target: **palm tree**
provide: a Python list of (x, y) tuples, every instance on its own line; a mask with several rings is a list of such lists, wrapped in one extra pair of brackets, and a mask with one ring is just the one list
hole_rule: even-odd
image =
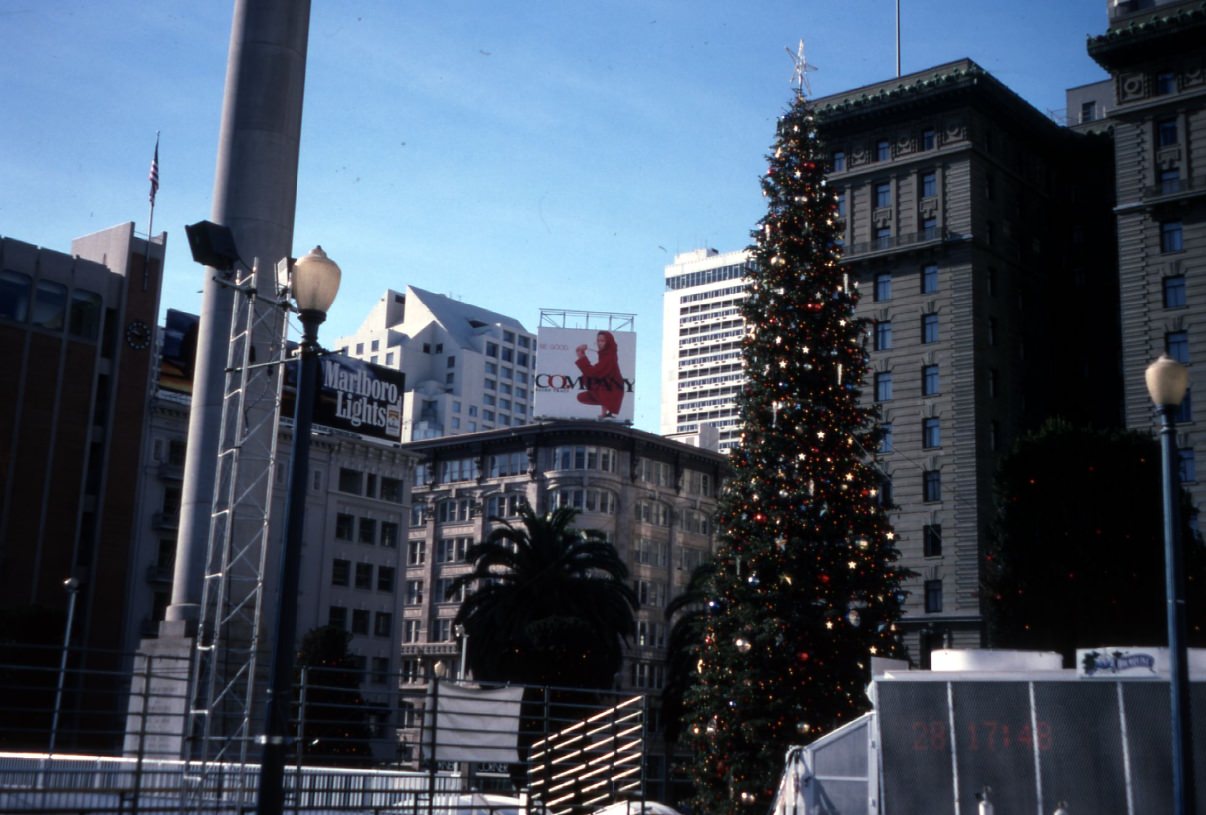
[(508, 681), (522, 684), (588, 688), (610, 688), (621, 665), (623, 641), (635, 632), (636, 594), (627, 582), (628, 571), (613, 545), (597, 530), (575, 530), (571, 525), (578, 510), (563, 506), (541, 517), (525, 504), (520, 509), (520, 525), (505, 521), (484, 540), (470, 548), (465, 559), (475, 564), (474, 571), (456, 578), (448, 593), (451, 597), (461, 586), (472, 587), (454, 619), (469, 635), (467, 659), (475, 677), (481, 681)]

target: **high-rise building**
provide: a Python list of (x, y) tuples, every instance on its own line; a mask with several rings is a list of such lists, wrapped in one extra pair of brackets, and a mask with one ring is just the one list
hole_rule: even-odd
[(1113, 131), (1122, 336), (1122, 370), (1127, 427), (1145, 430), (1153, 427), (1154, 414), (1144, 382), (1144, 368), (1163, 352), (1189, 366), (1190, 387), (1177, 420), (1181, 479), (1199, 512), (1206, 504), (1206, 479), (1197, 472), (1195, 454), (1206, 449), (1206, 431), (1192, 397), (1205, 389), (1206, 333), (1200, 318), (1206, 309), (1206, 280), (1201, 273), (1206, 262), (1206, 70), (1206, 5), (1198, 0), (1121, 0), (1109, 3), (1108, 31), (1089, 40), (1088, 53), (1111, 74), (1113, 98), (1106, 123)]
[(137, 643), (127, 637), (129, 581), (138, 579), (128, 571), (137, 514), (135, 490), (155, 351), (154, 338), (166, 237), (136, 238), (132, 222), (77, 239), (69, 255), (6, 238), (0, 239), (0, 378), (9, 393), (0, 408), (0, 607), (31, 606), (66, 611), (70, 597), (63, 584), (70, 577), (78, 581), (72, 642), (93, 649), (130, 649)]
[(703, 428), (716, 428), (720, 449), (727, 450), (735, 443), (740, 431), (734, 400), (743, 380), (740, 344), (744, 331), (738, 305), (744, 296), (745, 274), (750, 262), (747, 251), (721, 253), (714, 249), (700, 249), (676, 255), (673, 263), (665, 267), (665, 292), (663, 298), (663, 326), (660, 431), (663, 435), (699, 432)]
[(416, 440), (525, 424), (532, 420), (534, 365), (537, 338), (516, 319), (408, 285), (404, 293), (388, 289), (355, 333), (332, 343), (344, 354), (402, 371), (406, 377), (406, 393), (403, 410), (403, 440)]
[[(970, 60), (963, 60), (814, 101), (822, 136), (831, 151), (830, 182), (838, 197), (844, 248), (843, 267), (862, 292), (857, 315), (868, 321), (869, 374), (863, 385), (864, 401), (878, 405), (885, 434), (881, 450), (871, 451), (881, 469), (904, 566), (913, 571), (903, 627), (911, 653), (923, 663), (933, 644), (979, 645), (981, 640), (980, 566), (993, 509), (993, 478), (998, 460), (1017, 436), (1053, 414), (1109, 427), (1119, 422), (1118, 348), (1108, 140), (1058, 127)], [(738, 432), (731, 399), (739, 387), (743, 253), (703, 251), (679, 256), (667, 270), (664, 367), (677, 381), (663, 383), (663, 393), (677, 399), (674, 417), (685, 430), (691, 405), (701, 420), (724, 416), (730, 445)], [(702, 360), (717, 356), (716, 382), (700, 381), (700, 402), (690, 401), (683, 349)], [(1074, 322), (1060, 318), (1070, 303), (1091, 318)]]

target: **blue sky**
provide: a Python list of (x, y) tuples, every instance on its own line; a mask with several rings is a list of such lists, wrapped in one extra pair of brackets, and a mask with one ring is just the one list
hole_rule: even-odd
[[(354, 330), (385, 289), (413, 284), (516, 317), (534, 331), (541, 308), (633, 313), (638, 337), (636, 426), (656, 432), (663, 268), (679, 252), (706, 245), (725, 251), (742, 248), (764, 209), (758, 183), (777, 117), (790, 101), (791, 50), (804, 37), (815, 97), (891, 78), (895, 70), (895, 4), (890, 0), (523, 0), (313, 0), (294, 255), (320, 243), (344, 270), (344, 284), (321, 335), (329, 340)], [(163, 307), (197, 311), (202, 270), (190, 260), (182, 226), (210, 216), (217, 135), (233, 2), (225, 0), (0, 0), (0, 85), (4, 108), (0, 139), (0, 234), (66, 252), (73, 237), (131, 220), (147, 230), (147, 168), (159, 130), (161, 180), (153, 229), (170, 234)], [(1106, 78), (1085, 53), (1085, 37), (1105, 31), (1107, 0), (901, 0), (904, 73), (964, 57), (973, 58), (1041, 111), (1064, 108), (1064, 89)]]

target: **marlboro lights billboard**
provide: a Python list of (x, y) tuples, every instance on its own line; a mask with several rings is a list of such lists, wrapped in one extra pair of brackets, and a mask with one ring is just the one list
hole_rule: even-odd
[[(402, 408), (405, 378), (402, 372), (338, 354), (331, 353), (320, 356), (320, 386), (314, 406), (313, 420), (314, 424), (393, 442), (401, 442)], [(296, 361), (285, 365), (286, 372), (282, 400), (282, 417), (292, 417), (295, 412), (295, 394), (298, 371)]]
[(534, 388), (534, 413), (538, 418), (590, 418), (631, 423), (634, 414), (635, 332), (572, 328), (543, 327), (539, 327)]
[(401, 372), (338, 354), (331, 354), (321, 357), (321, 394), (315, 410), (314, 422), (330, 427), (340, 428), (364, 435), (396, 442), (401, 440), (402, 411), (404, 376)]

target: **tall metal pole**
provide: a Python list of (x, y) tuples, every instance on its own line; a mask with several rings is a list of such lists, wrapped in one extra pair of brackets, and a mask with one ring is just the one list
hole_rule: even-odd
[(1174, 815), (1194, 815), (1196, 810), (1187, 650), (1184, 570), (1182, 564), (1180, 519), (1178, 495), (1179, 488), (1174, 411), (1177, 405), (1158, 405), (1161, 421), (1160, 435), (1163, 469), (1164, 538), (1167, 619), (1170, 661), (1170, 708), (1172, 732), (1172, 759)]
[(76, 603), (80, 584), (78, 579), (72, 577), (64, 581), (64, 586), (68, 593), (68, 609), (56, 689), (48, 747), (48, 754), (53, 754), (56, 746), (58, 727), (61, 710), (62, 699)]
[(279, 572), (280, 582), (266, 714), (257, 811), (258, 815), (281, 815), (283, 807), (283, 776), (287, 748), (293, 672), (294, 668), (301, 553), (303, 535), (310, 441), (314, 402), (317, 394), (319, 369), (317, 331), (326, 316), (321, 312), (302, 310), (299, 315), (303, 330), (300, 352), (300, 372), (296, 394), (293, 447), (286, 507), (286, 523)]
[(900, 0), (896, 0), (896, 77), (900, 79), (901, 73), (901, 17)]
[[(311, 0), (235, 0), (213, 193), (212, 222), (229, 227), (241, 257), (249, 263), (256, 258), (271, 260), (291, 256)], [(234, 304), (233, 290), (221, 283), (222, 271), (206, 269), (201, 307), (172, 596), (160, 633), (169, 636), (191, 636), (199, 618), (220, 438), (230, 325)]]

